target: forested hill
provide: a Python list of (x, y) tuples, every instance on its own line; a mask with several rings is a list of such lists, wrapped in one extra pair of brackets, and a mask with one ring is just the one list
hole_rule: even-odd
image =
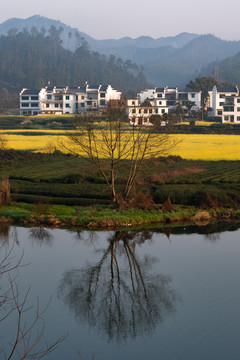
[(114, 87), (126, 93), (136, 92), (148, 85), (144, 76), (137, 66), (130, 61), (123, 61), (112, 56), (107, 57), (96, 52), (90, 51), (85, 40), (79, 38), (79, 46), (74, 53), (63, 48), (61, 44), (61, 29), (52, 26), (47, 35), (43, 28), (40, 32), (34, 29), (30, 33), (26, 30), (19, 33), (13, 30), (9, 32), (7, 36), (0, 36), (0, 89), (5, 88), (9, 91), (14, 92), (18, 92), (22, 87), (35, 88), (45, 87), (48, 81), (59, 86), (70, 85), (74, 86), (79, 85), (86, 81), (91, 84), (110, 84)]
[(203, 74), (206, 75), (211, 75), (211, 76), (215, 75), (220, 82), (226, 82), (236, 84), (240, 84), (240, 52), (239, 52), (235, 55), (227, 58), (221, 61), (212, 63), (210, 64), (204, 69)]

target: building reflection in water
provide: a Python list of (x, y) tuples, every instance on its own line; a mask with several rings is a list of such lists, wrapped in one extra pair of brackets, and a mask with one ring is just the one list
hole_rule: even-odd
[(134, 338), (140, 335), (146, 335), (151, 334), (159, 323), (163, 322), (164, 318), (175, 310), (176, 304), (179, 299), (175, 291), (170, 289), (169, 285), (171, 281), (170, 276), (154, 273), (152, 268), (158, 259), (145, 255), (140, 258), (136, 253), (137, 248), (147, 240), (151, 240), (152, 232), (148, 231), (115, 231), (107, 240), (107, 245), (105, 249), (95, 249), (95, 251), (101, 253), (99, 260), (93, 265), (91, 264), (81, 269), (74, 269), (65, 273), (59, 287), (59, 296), (63, 297), (64, 301), (75, 315), (77, 320), (81, 323), (85, 320), (92, 327), (94, 327), (106, 334), (109, 340), (121, 342), (130, 337)]

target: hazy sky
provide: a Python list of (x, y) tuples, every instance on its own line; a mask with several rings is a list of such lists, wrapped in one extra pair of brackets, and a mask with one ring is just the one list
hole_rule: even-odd
[(70, 0), (70, 2), (58, 0), (43, 0), (39, 1), (25, 0), (9, 0), (5, 1), (1, 0), (0, 11), (0, 23), (12, 17), (25, 18), (36, 14), (59, 20), (88, 34), (98, 39), (117, 38), (126, 36), (135, 37), (143, 35), (151, 36), (157, 38), (162, 36), (175, 35), (181, 32), (192, 32), (200, 34), (211, 33), (223, 39), (236, 40), (240, 40), (240, 23), (239, 19), (240, 7), (240, 0), (203, 0), (199, 1), (189, 0), (149, 0), (145, 1), (135, 0), (121, 0), (117, 1), (109, 0)]

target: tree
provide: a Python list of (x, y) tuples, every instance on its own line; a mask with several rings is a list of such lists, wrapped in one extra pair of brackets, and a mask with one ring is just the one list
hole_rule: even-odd
[(177, 118), (178, 116), (178, 121), (181, 122), (183, 121), (184, 111), (184, 110), (180, 102), (177, 102), (175, 112), (176, 110)]
[[(0, 279), (1, 283), (0, 294), (0, 322), (5, 327), (9, 317), (15, 316), (16, 320), (16, 328), (12, 335), (12, 340), (10, 344), (1, 345), (0, 352), (4, 359), (16, 359), (20, 360), (27, 359), (41, 359), (46, 356), (51, 352), (64, 340), (66, 336), (60, 337), (51, 344), (47, 343), (45, 346), (41, 347), (41, 341), (44, 335), (44, 324), (42, 316), (46, 311), (49, 305), (49, 303), (41, 309), (38, 300), (36, 308), (29, 307), (28, 298), (30, 287), (22, 297), (17, 281), (17, 277), (22, 264), (23, 254), (17, 261), (13, 253), (14, 245), (9, 250), (3, 243), (0, 247)], [(26, 323), (25, 314), (27, 311), (32, 311), (32, 320)], [(1, 333), (1, 344), (5, 334)], [(6, 234), (6, 230), (4, 228), (4, 235)], [(7, 238), (3, 236), (4, 240)]]
[(192, 81), (192, 80), (187, 84), (186, 89), (186, 90), (193, 91), (201, 91), (202, 93), (201, 99), (202, 109), (202, 120), (204, 117), (204, 112), (207, 104), (208, 96), (209, 96), (208, 91), (212, 89), (214, 85), (218, 86), (220, 85), (216, 79), (212, 77), (199, 77)]
[(186, 100), (184, 105), (188, 110), (188, 116), (190, 116), (192, 112), (191, 110), (195, 103), (191, 101), (188, 100), (187, 102)]
[(59, 286), (59, 295), (63, 297), (65, 303), (75, 315), (77, 320), (82, 324), (85, 320), (91, 326), (95, 327), (106, 335), (109, 341), (121, 342), (130, 337), (135, 338), (140, 335), (145, 335), (153, 332), (158, 324), (163, 322), (166, 317), (175, 311), (176, 305), (180, 298), (176, 292), (170, 288), (171, 278), (167, 275), (153, 272), (152, 267), (159, 259), (146, 255), (141, 257), (137, 256), (138, 248), (147, 240), (151, 240), (153, 233), (147, 230), (142, 232), (132, 231), (117, 231), (110, 234), (106, 246), (97, 248), (95, 240), (94, 249), (99, 255), (98, 261), (83, 268), (66, 271)]
[[(178, 141), (169, 135), (167, 126), (165, 133), (158, 133), (157, 128), (161, 124), (149, 126), (131, 126), (125, 119), (124, 111), (110, 106), (106, 117), (106, 121), (101, 121), (88, 116), (77, 117), (73, 130), (67, 132), (67, 140), (59, 144), (66, 150), (83, 158), (92, 164), (100, 173), (104, 179), (112, 194), (112, 199), (115, 203), (122, 199), (126, 200), (130, 197), (138, 176), (146, 160), (150, 158), (166, 155), (177, 145)], [(124, 188), (121, 192), (116, 185), (120, 170), (124, 170), (126, 176), (122, 185)]]

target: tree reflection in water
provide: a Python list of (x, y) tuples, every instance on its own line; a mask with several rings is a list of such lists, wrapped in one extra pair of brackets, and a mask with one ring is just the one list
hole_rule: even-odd
[(35, 243), (40, 246), (44, 245), (47, 246), (52, 246), (53, 241), (53, 237), (51, 233), (46, 228), (42, 227), (34, 227), (29, 230), (29, 236), (31, 240)]
[(136, 251), (137, 246), (152, 237), (152, 233), (148, 231), (143, 232), (127, 231), (117, 232), (111, 233), (107, 241), (108, 246), (102, 250), (100, 260), (94, 265), (89, 265), (85, 268), (72, 270), (65, 273), (63, 278), (59, 287), (59, 296), (63, 296), (65, 302), (80, 322), (85, 321), (102, 331), (107, 335), (109, 340), (118, 341), (126, 340), (129, 337), (151, 334), (155, 327), (164, 320), (165, 316), (173, 312), (178, 298), (175, 292), (168, 287), (171, 280), (169, 276), (158, 274), (154, 274), (151, 269), (153, 264), (158, 261), (156, 258), (145, 256), (141, 259), (137, 258)]
[(9, 239), (10, 227), (8, 223), (5, 223), (0, 221), (0, 242), (3, 243), (8, 243), (9, 241)]

